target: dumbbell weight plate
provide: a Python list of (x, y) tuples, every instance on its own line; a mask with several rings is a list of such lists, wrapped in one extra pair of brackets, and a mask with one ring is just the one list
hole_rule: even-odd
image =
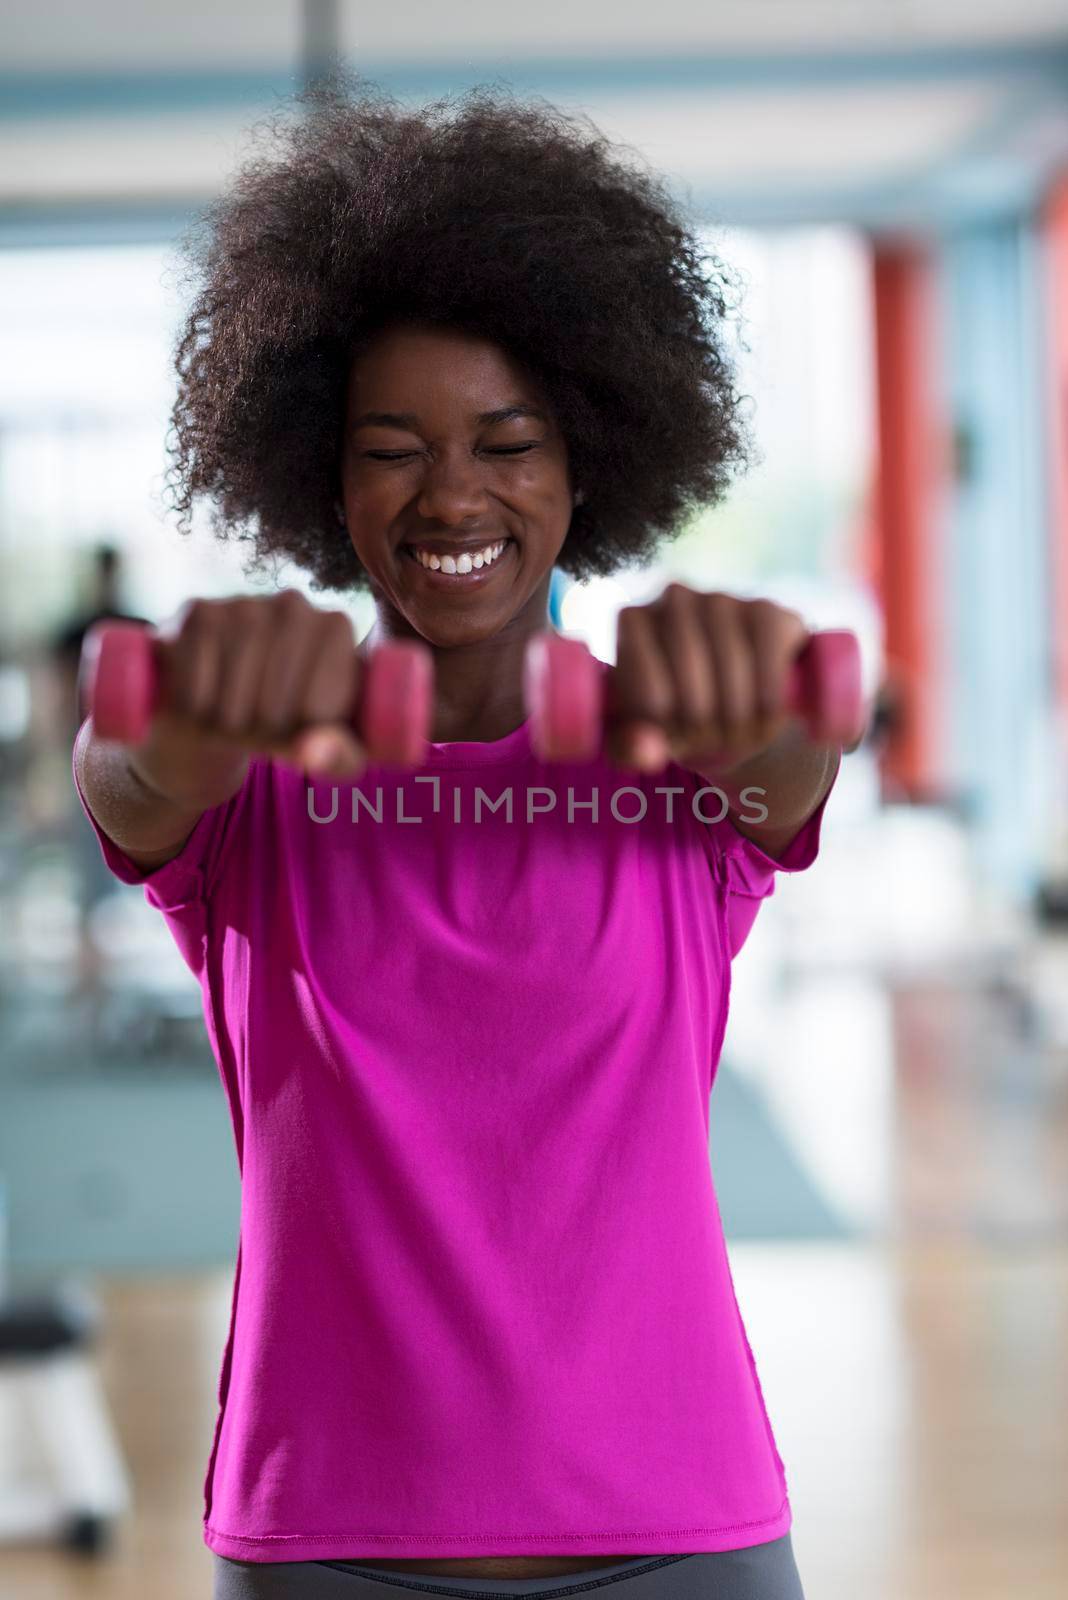
[(372, 762), (413, 765), (423, 760), (431, 727), (433, 696), (433, 657), (429, 648), (418, 641), (394, 641), (380, 645), (370, 653), (365, 666), (354, 724)]

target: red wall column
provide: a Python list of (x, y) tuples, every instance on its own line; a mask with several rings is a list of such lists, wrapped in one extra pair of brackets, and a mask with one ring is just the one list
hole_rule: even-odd
[(938, 496), (946, 474), (945, 433), (937, 416), (932, 378), (935, 326), (932, 265), (926, 252), (917, 245), (873, 243), (877, 447), (872, 538), (869, 550), (869, 575), (883, 610), (887, 659), (886, 678), (898, 716), (881, 764), (886, 789), (919, 800), (938, 793), (938, 738), (941, 665), (936, 642), (938, 628), (935, 547), (938, 530)]

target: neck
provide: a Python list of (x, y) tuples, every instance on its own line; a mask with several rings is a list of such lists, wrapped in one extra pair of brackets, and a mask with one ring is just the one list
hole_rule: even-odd
[[(537, 629), (518, 626), (518, 617), (508, 628), (490, 638), (451, 646), (437, 646), (427, 641), (433, 657), (433, 709), (430, 741), (436, 743), (497, 741), (518, 728), (528, 715), (523, 696), (523, 674), (526, 646)], [(402, 632), (390, 629), (380, 616), (357, 648), (361, 662), (384, 642), (420, 637), (412, 629)], [(539, 628), (549, 627), (547, 616)]]

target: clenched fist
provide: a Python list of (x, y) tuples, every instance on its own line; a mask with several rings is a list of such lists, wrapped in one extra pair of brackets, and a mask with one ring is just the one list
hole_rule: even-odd
[(652, 603), (623, 607), (617, 619), (617, 659), (611, 687), (613, 718), (619, 718), (607, 743), (613, 759), (657, 771), (671, 758), (684, 764), (714, 763), (723, 772), (759, 753), (779, 736), (788, 721), (786, 698), (790, 665), (810, 635), (798, 613), (765, 599), (744, 600), (721, 592), (699, 592), (674, 581)]
[(295, 589), (268, 596), (191, 600), (154, 632), (165, 693), (160, 711), (154, 715), (147, 739), (131, 752), (131, 765), (146, 783), (171, 799), (203, 802), (205, 775), (210, 773), (211, 803), (219, 803), (239, 787), (251, 754), (273, 755), (309, 770), (357, 776), (367, 763), (366, 753), (351, 725), (362, 670), (349, 617), (341, 611), (317, 609)]

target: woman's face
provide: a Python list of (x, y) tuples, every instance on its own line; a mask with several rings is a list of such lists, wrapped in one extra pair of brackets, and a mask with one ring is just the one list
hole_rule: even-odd
[[(403, 324), (382, 331), (354, 361), (350, 373), (341, 464), (343, 509), (349, 538), (369, 577), (379, 610), (393, 611), (391, 632), (414, 632), (440, 649), (484, 640), (514, 625), (521, 633), (545, 627), (551, 570), (569, 530), (573, 501), (566, 447), (540, 391), (501, 346), (457, 330)], [(504, 543), (496, 558), (467, 573), (425, 570), (413, 550), (473, 558), (478, 551)]]

